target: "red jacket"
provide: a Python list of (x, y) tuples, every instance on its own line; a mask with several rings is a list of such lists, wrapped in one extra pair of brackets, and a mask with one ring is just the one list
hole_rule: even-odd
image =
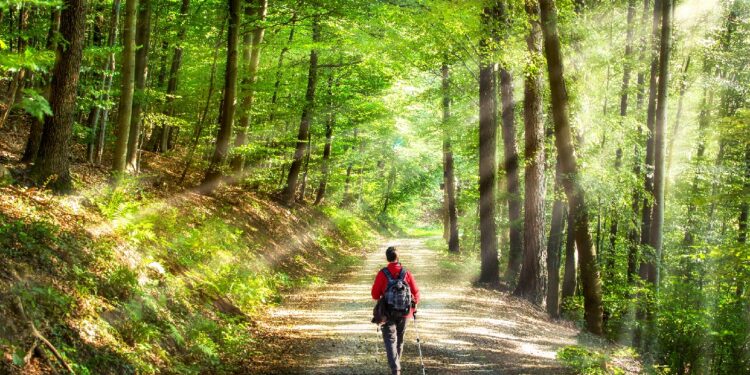
[[(373, 299), (378, 300), (382, 297), (385, 292), (387, 285), (387, 277), (379, 270), (372, 287), (371, 294)], [(413, 298), (415, 304), (419, 303), (420, 293), (412, 274), (407, 270), (404, 280), (409, 285)], [(394, 278), (398, 278), (402, 269), (400, 262), (390, 262), (387, 266), (388, 270)], [(411, 318), (415, 310), (413, 307), (407, 318)]]

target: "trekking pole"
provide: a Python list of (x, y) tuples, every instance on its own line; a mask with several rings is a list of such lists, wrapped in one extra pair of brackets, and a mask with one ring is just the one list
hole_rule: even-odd
[(420, 360), (422, 372), (422, 375), (425, 375), (425, 368), (421, 347), (421, 341), (419, 335), (417, 320), (416, 315), (417, 311), (415, 310), (413, 315), (414, 327), (415, 325), (416, 340), (418, 345), (418, 349)]

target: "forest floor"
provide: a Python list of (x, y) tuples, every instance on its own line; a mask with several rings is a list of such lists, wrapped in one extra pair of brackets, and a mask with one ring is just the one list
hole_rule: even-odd
[[(458, 262), (447, 254), (431, 249), (426, 239), (396, 239), (387, 243), (399, 247), (402, 264), (413, 273), (421, 292), (421, 300), (417, 320), (427, 374), (468, 374), (472, 373), (519, 374), (563, 374), (572, 372), (556, 360), (557, 349), (591, 340), (570, 322), (550, 320), (542, 310), (504, 292), (474, 287), (471, 282), (476, 266)], [(317, 290), (301, 290), (286, 296), (282, 304), (270, 310), (258, 327), (262, 332), (258, 350), (263, 353), (256, 357), (253, 371), (260, 373), (367, 374), (386, 374), (388, 368), (380, 333), (370, 321), (374, 303), (369, 294), (376, 272), (386, 264), (381, 250), (368, 254), (363, 265), (342, 276), (337, 282), (324, 286), (316, 286)], [(417, 330), (412, 321), (407, 327), (402, 365), (404, 374), (416, 374), (421, 371), (416, 341)]]

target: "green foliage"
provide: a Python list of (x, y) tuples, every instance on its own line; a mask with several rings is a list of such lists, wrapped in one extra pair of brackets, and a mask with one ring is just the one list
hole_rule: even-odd
[(24, 95), (19, 105), (22, 109), (40, 121), (42, 121), (45, 116), (51, 116), (52, 112), (48, 102), (44, 97), (36, 91), (31, 89), (24, 89)]

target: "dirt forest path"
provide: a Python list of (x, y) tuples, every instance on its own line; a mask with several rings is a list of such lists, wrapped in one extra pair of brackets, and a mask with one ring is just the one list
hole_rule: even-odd
[[(424, 239), (400, 239), (387, 242), (399, 248), (402, 264), (415, 275), (422, 297), (417, 320), (427, 374), (558, 374), (568, 372), (555, 359), (557, 348), (575, 343), (578, 330), (571, 326), (550, 321), (543, 312), (505, 293), (472, 287), (469, 276), (456, 267), (446, 266), (439, 253), (427, 248)], [(259, 357), (252, 370), (258, 373), (293, 374), (389, 374), (382, 339), (374, 324), (370, 323), (374, 303), (369, 294), (376, 272), (385, 265), (384, 252), (379, 249), (367, 255), (364, 265), (326, 286), (303, 290), (286, 297), (281, 305), (271, 310), (266, 320), (259, 324), (267, 336), (259, 339)], [(417, 349), (415, 328), (412, 321), (408, 323), (402, 360), (403, 375), (421, 373)]]

